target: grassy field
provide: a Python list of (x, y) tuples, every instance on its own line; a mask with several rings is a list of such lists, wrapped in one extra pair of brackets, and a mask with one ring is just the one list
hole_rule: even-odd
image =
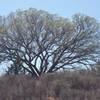
[(62, 73), (58, 72), (60, 73), (50, 74), (46, 74), (41, 76), (40, 78), (36, 79), (32, 79), (31, 77), (23, 75), (16, 76), (12, 75), (6, 76), (1, 76), (0, 79), (0, 100), (100, 100), (100, 78), (99, 74), (91, 72), (64, 72)]

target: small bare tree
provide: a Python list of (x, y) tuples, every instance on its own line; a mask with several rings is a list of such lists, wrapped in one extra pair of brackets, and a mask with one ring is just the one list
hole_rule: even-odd
[(30, 10), (22, 11), (17, 11), (16, 13), (12, 13), (8, 16), (6, 18), (2, 19), (1, 30), (2, 28), (0, 39), (0, 58), (1, 62), (4, 61), (12, 61), (15, 68), (20, 67), (25, 70), (33, 76), (39, 76), (43, 73), (51, 73), (63, 68), (74, 68), (81, 65), (85, 65), (86, 66), (94, 62), (99, 56), (99, 47), (98, 43), (100, 42), (98, 39), (100, 34), (99, 33), (99, 24), (94, 18), (87, 16), (79, 14), (77, 14), (73, 16), (71, 21), (67, 19), (53, 15), (43, 11), (38, 11), (34, 9), (28, 9)]

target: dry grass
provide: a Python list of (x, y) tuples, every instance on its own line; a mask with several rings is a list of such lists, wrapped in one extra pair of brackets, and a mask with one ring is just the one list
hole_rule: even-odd
[(100, 100), (100, 76), (94, 73), (90, 72), (80, 72), (82, 73), (76, 72), (65, 72), (63, 73), (49, 74), (43, 75), (39, 78), (37, 79), (33, 79), (28, 76), (21, 75), (19, 76), (4, 76), (0, 77), (0, 100)]

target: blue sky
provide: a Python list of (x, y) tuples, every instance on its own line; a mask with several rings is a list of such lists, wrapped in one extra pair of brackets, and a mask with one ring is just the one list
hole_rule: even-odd
[(100, 21), (100, 11), (99, 13), (100, 5), (100, 0), (0, 0), (0, 15), (7, 15), (9, 13), (18, 9), (27, 9), (31, 7), (34, 8), (38, 9), (45, 10), (51, 13), (58, 14), (60, 16), (67, 17), (71, 17), (73, 14), (81, 12), (79, 13), (81, 13), (91, 16), (95, 17), (96, 19)]
[(41, 10), (45, 10), (51, 13), (58, 14), (60, 16), (64, 17), (68, 17), (68, 18), (72, 16), (73, 14), (81, 12), (79, 13), (81, 13), (94, 17), (100, 22), (100, 11), (99, 13), (100, 7), (100, 0), (0, 0), (0, 15), (8, 15), (10, 12), (15, 11), (18, 9), (27, 9), (31, 7), (34, 8)]

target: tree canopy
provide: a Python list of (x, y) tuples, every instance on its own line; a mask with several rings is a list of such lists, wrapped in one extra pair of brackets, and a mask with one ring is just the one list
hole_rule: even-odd
[(27, 73), (31, 74), (33, 76), (39, 76), (43, 73), (51, 73), (57, 71), (61, 69), (74, 68), (85, 65), (86, 68), (86, 66), (96, 62), (100, 57), (100, 44), (99, 46), (100, 38), (100, 26), (96, 19), (85, 15), (79, 14), (75, 14), (72, 18), (71, 20), (66, 18), (63, 18), (53, 14), (50, 14), (47, 12), (40, 10), (32, 9), (21, 11), (20, 10), (10, 14), (6, 17), (1, 17), (0, 20), (0, 62), (7, 61), (7, 62), (11, 61), (12, 63), (11, 67), (8, 69), (14, 69), (13, 73), (16, 74), (20, 73), (21, 71)]

